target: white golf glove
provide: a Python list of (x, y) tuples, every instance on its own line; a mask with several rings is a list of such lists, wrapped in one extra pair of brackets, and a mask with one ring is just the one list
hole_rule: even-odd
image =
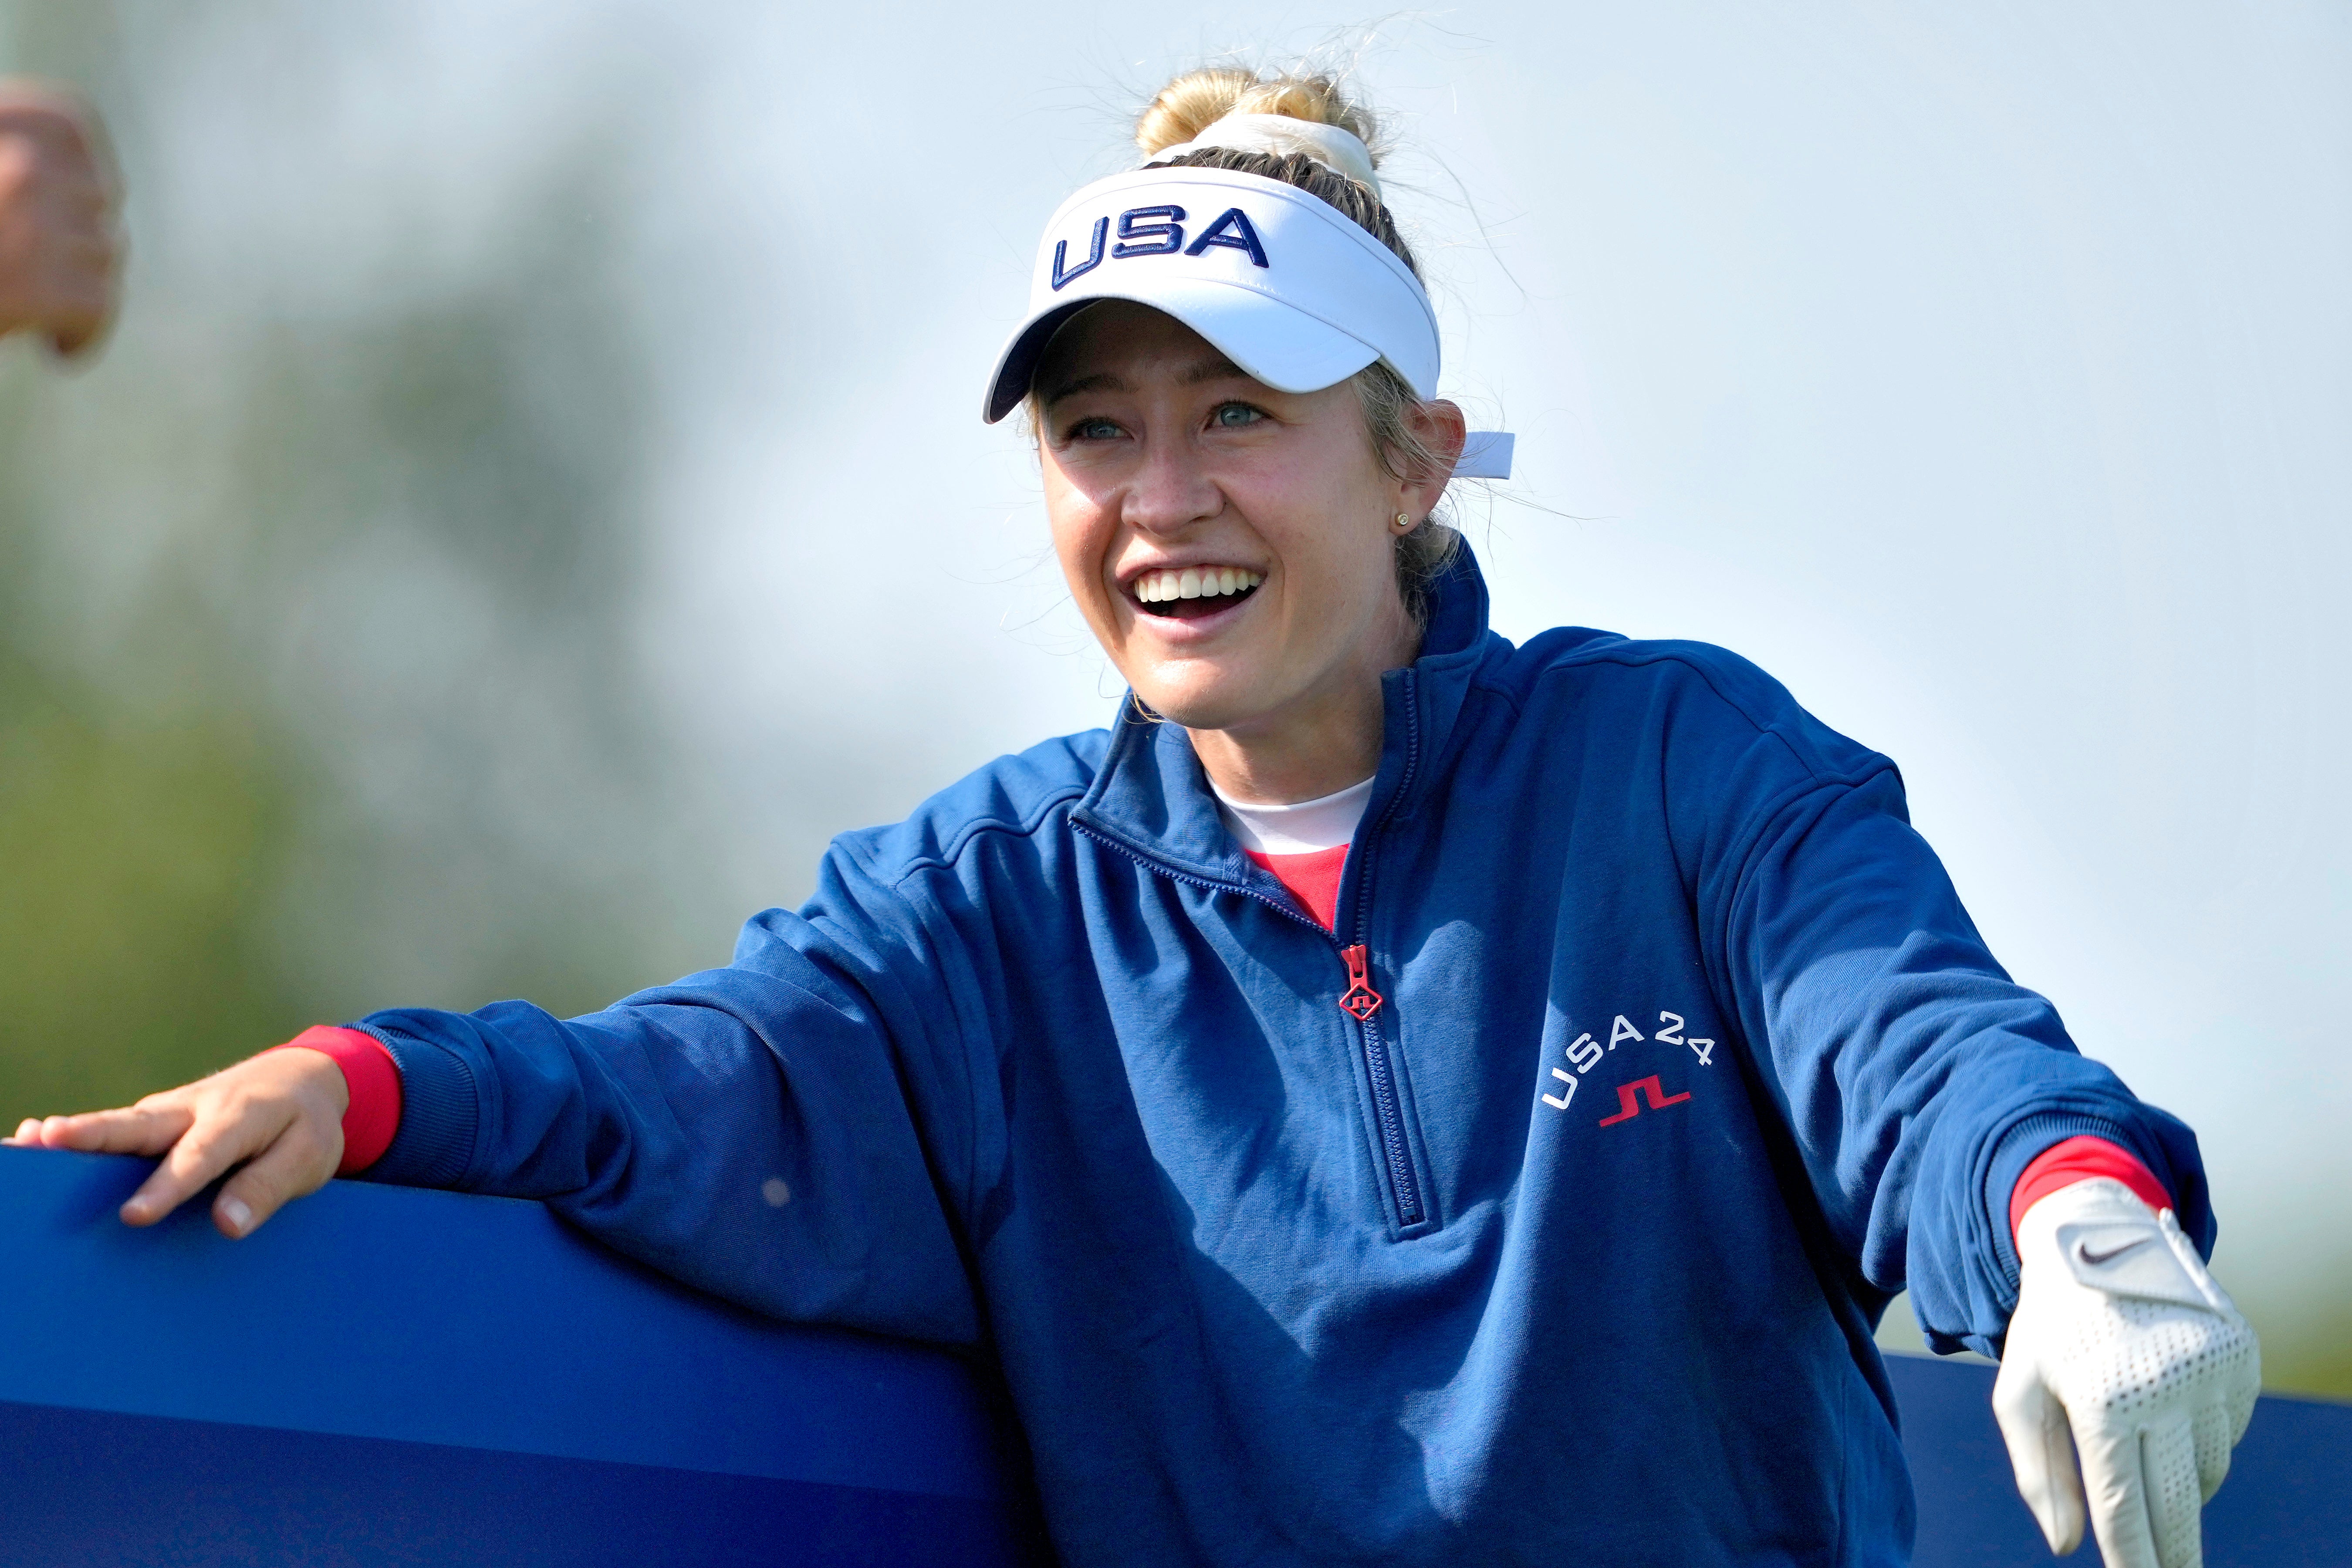
[(2118, 1182), (2100, 1177), (2067, 1185), (2032, 1204), (2019, 1225), (2020, 1300), (2010, 1325), (1992, 1401), (2021, 1492), (2054, 1552), (2064, 1556), (2081, 1542), (2086, 1510), (2107, 1568), (2201, 1568), (2200, 1509), (2220, 1486), (2260, 1392), (2256, 1337), (2224, 1292), (2213, 1282), (2168, 1208), (2158, 1215)]

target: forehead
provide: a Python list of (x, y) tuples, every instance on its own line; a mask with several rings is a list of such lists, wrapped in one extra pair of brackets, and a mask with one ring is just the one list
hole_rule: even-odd
[(1165, 311), (1129, 300), (1103, 300), (1087, 307), (1058, 330), (1041, 356), (1032, 382), (1032, 392), (1047, 403), (1106, 378), (1131, 385), (1167, 377), (1193, 382), (1235, 379), (1256, 384), (1198, 332)]

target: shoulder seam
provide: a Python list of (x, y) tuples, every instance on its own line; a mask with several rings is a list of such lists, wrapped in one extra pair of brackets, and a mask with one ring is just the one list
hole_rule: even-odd
[(1612, 663), (1629, 668), (1662, 663), (1675, 663), (1699, 679), (1717, 700), (1745, 721), (1760, 736), (1769, 737), (1811, 778), (1822, 784), (1856, 785), (1879, 773), (1895, 768), (1894, 762), (1874, 749), (1853, 742), (1870, 760), (1860, 769), (1848, 773), (1827, 773), (1805, 755), (1779, 724), (1761, 721), (1749, 709), (1718, 683), (1713, 672), (1703, 662), (1674, 650), (1634, 653), (1628, 643), (1621, 642), (1615, 646), (1573, 652), (1546, 664), (1536, 675), (1537, 680), (1578, 665)]
[(1003, 834), (1024, 837), (1034, 835), (1055, 810), (1069, 802), (1083, 797), (1092, 784), (1064, 785), (1047, 794), (1030, 815), (1014, 822), (989, 816), (963, 824), (939, 853), (923, 855), (908, 861), (886, 877), (887, 884), (894, 890), (919, 872), (951, 868), (977, 838), (987, 834)]
[(1471, 689), (1499, 699), (1508, 706), (1515, 720), (1524, 716), (1524, 709), (1519, 695), (1507, 686), (1486, 679), (1474, 678), (1470, 683)]

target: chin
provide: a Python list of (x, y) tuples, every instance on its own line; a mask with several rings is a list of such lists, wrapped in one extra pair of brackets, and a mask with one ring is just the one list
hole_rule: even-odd
[(1252, 683), (1235, 681), (1141, 682), (1135, 687), (1138, 697), (1157, 715), (1187, 730), (1219, 731), (1241, 727), (1261, 713), (1265, 705)]

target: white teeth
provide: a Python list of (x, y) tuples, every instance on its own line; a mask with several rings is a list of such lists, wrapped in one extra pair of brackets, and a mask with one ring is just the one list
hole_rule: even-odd
[(1238, 594), (1258, 585), (1263, 580), (1262, 574), (1231, 567), (1213, 566), (1145, 574), (1135, 580), (1131, 589), (1139, 603), (1157, 604), (1182, 598), (1213, 597)]

